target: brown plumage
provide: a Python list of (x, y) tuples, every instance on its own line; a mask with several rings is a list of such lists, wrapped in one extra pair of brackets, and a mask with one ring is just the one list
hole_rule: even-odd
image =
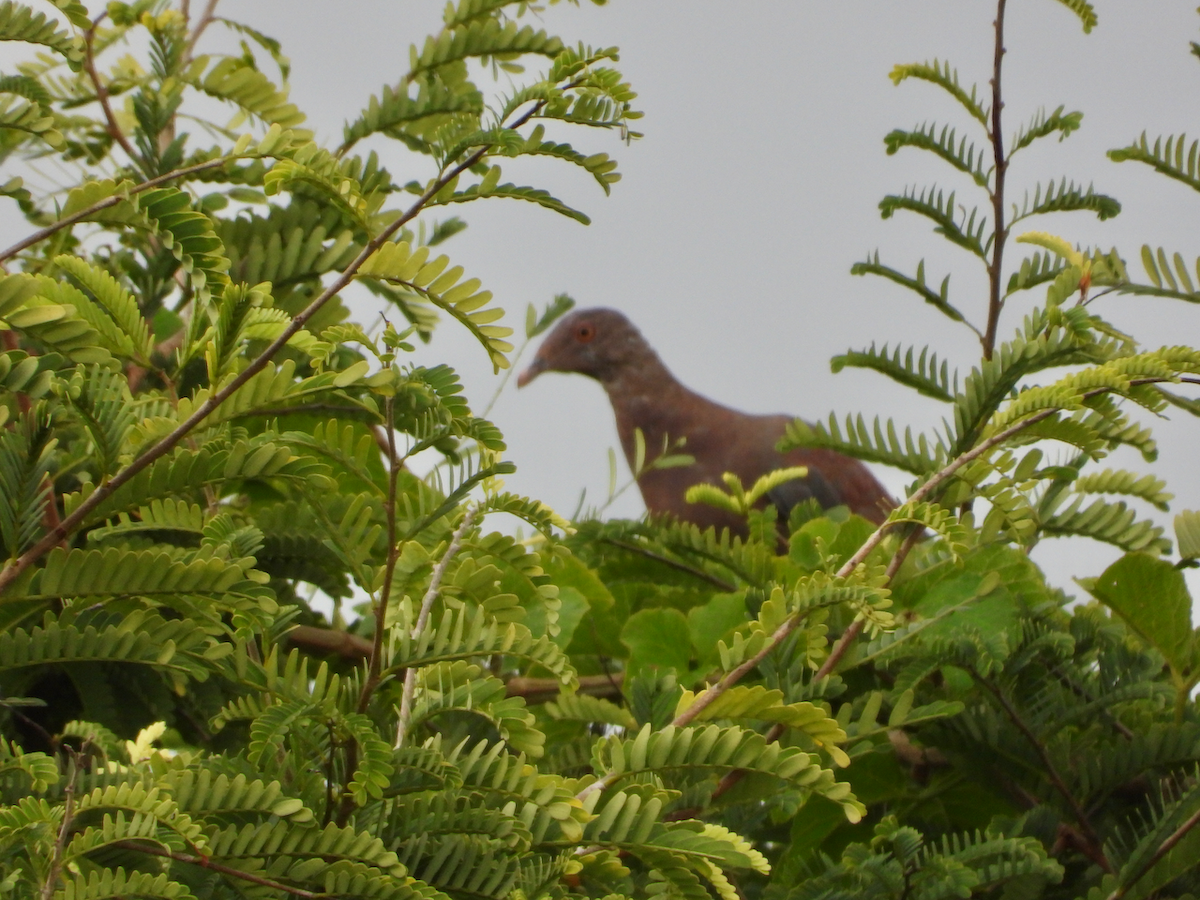
[(646, 470), (638, 482), (646, 506), (652, 514), (666, 513), (701, 526), (727, 527), (744, 535), (745, 523), (731, 514), (706, 505), (687, 503), (684, 497), (687, 487), (702, 482), (720, 485), (722, 473), (733, 472), (747, 488), (764, 473), (787, 466), (807, 466), (809, 475), (781, 486), (768, 495), (784, 517), (794, 505), (812, 497), (825, 508), (843, 504), (873, 522), (881, 522), (895, 501), (862, 463), (827, 449), (799, 449), (780, 454), (775, 448), (792, 417), (784, 415), (751, 415), (720, 405), (686, 388), (671, 373), (637, 329), (621, 313), (610, 309), (585, 309), (568, 314), (546, 338), (531, 364), (517, 379), (522, 388), (544, 371), (577, 372), (600, 381), (610, 399), (624, 453), (632, 469), (635, 457), (635, 429), (640, 428), (645, 438), (647, 461), (681, 438), (686, 442), (680, 451), (695, 458), (693, 466)]

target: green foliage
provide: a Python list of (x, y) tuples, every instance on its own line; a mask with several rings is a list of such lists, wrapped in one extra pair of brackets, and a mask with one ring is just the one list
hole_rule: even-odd
[[(1200, 275), (1179, 253), (1141, 249), (1148, 284), (1132, 280), (1119, 253), (1081, 249), (1055, 234), (1011, 232), (1022, 218), (1064, 211), (1091, 211), (1102, 221), (1120, 212), (1117, 201), (1065, 178), (1033, 186), (1014, 204), (1014, 155), (1051, 134), (1064, 139), (1081, 126), (1080, 112), (1038, 113), (1007, 142), (1001, 132), (1000, 55), (995, 56), (990, 103), (946, 62), (896, 66), (890, 75), (896, 85), (916, 78), (939, 88), (972, 119), (966, 129), (928, 123), (884, 138), (889, 155), (907, 147), (928, 151), (984, 201), (973, 209), (954, 189), (913, 187), (880, 203), (884, 218), (906, 210), (933, 222), (935, 232), (978, 259), (989, 287), (980, 312), (951, 297), (948, 274), (937, 289), (927, 284), (923, 260), (912, 276), (869, 255), (851, 273), (885, 277), (974, 332), (982, 350), (982, 360), (963, 376), (949, 369), (947, 350), (872, 346), (833, 358), (833, 370), (865, 367), (952, 408), (941, 431), (929, 436), (853, 416), (790, 425), (780, 447), (828, 448), (916, 475), (908, 500), (888, 521), (918, 521), (933, 532), (926, 541), (897, 546), (877, 536), (862, 549), (889, 547), (890, 595), (901, 627), (856, 647), (847, 620), (831, 617), (831, 629), (843, 629), (838, 724), (847, 734), (848, 779), (860, 802), (888, 814), (871, 834), (849, 828), (826, 809), (795, 820), (767, 888), (768, 897), (965, 896), (986, 892), (1008, 897), (1190, 896), (1196, 885), (1195, 843), (1196, 635), (1183, 568), (1194, 565), (1198, 544), (1193, 512), (1177, 516), (1178, 564), (1162, 527), (1140, 514), (1141, 503), (1165, 511), (1172, 496), (1153, 475), (1093, 466), (1121, 445), (1135, 447), (1150, 462), (1157, 451), (1148, 431), (1132, 415), (1138, 409), (1199, 411), (1192, 397), (1157, 385), (1195, 384), (1196, 352), (1186, 347), (1144, 349), (1097, 314), (1091, 292), (1150, 295), (1195, 302)], [(1116, 544), (1126, 554), (1100, 576), (1080, 581), (1104, 605), (1068, 608), (1018, 548), (1067, 534)], [(1134, 160), (1196, 189), (1196, 145), (1175, 136), (1152, 144), (1145, 137), (1109, 157)], [(811, 551), (802, 537), (817, 521), (793, 524), (789, 561), (829, 568), (830, 533)], [(1024, 291), (1045, 286), (1046, 298), (1006, 340), (1000, 321)], [(1003, 256), (1010, 236), (1042, 249), (1013, 265)], [(1090, 3), (1065, 3), (1089, 32), (1098, 22)], [(908, 519), (914, 499), (933, 505)]]
[[(1095, 464), (1123, 445), (1152, 460), (1157, 448), (1138, 411), (1200, 410), (1187, 392), (1200, 374), (1200, 351), (1144, 348), (1100, 317), (1091, 291), (1195, 300), (1200, 270), (1145, 247), (1146, 285), (1132, 281), (1118, 252), (1083, 249), (1050, 232), (1009, 233), (1018, 219), (1063, 211), (1118, 214), (1117, 201), (1064, 177), (1035, 186), (1014, 206), (1012, 154), (1080, 128), (1081, 112), (1037, 112), (1005, 144), (1002, 97), (964, 85), (947, 62), (896, 66), (891, 79), (934, 85), (969, 114), (967, 128), (927, 124), (886, 135), (886, 151), (927, 150), (963, 188), (914, 188), (884, 199), (881, 212), (914, 211), (986, 270), (985, 313), (938, 288), (870, 256), (851, 270), (895, 282), (979, 337), (980, 362), (954, 372), (955, 351), (875, 344), (834, 358), (833, 369), (866, 368), (947, 406), (943, 429), (926, 434), (854, 415), (789, 425), (781, 446), (830, 449), (908, 471), (914, 483), (882, 524), (802, 503), (782, 523), (765, 503), (803, 468), (693, 487), (688, 495), (746, 523), (720, 533), (679, 522), (567, 521), (536, 500), (504, 492), (504, 435), (468, 403), (455, 370), (405, 358), (444, 321), (473, 335), (496, 370), (512, 368), (510, 332), (489, 290), (439, 250), (467, 221), (431, 218), (436, 207), (505, 197), (589, 221), (540, 187), (503, 183), (502, 160), (569, 165), (608, 192), (619, 180), (614, 159), (563, 141), (579, 125), (632, 139), (635, 94), (614, 68), (616, 49), (574, 45), (520, 20), (538, 8), (512, 0), (460, 0), (346, 128), (336, 149), (317, 144), (285, 88), (290, 66), (277, 42), (251, 26), (217, 19), (246, 40), (241, 56), (200, 55), (206, 23), (166, 5), (110, 3), (102, 17), (75, 0), (53, 0), (56, 16), (0, 3), (0, 34), (44, 55), (0, 80), (0, 158), (82, 163), (88, 178), (57, 196), (37, 196), (12, 176), (0, 190), (34, 231), (5, 257), (0, 300), (0, 889), (17, 897), (374, 897), (518, 900), (1000, 896), (1008, 900), (1182, 896), (1197, 889), (1200, 641), (1183, 572), (1200, 558), (1197, 514), (1178, 514), (1173, 544), (1141, 507), (1165, 510), (1172, 496), (1157, 477)], [(1110, 542), (1126, 554), (1086, 586), (1098, 603), (1070, 605), (1028, 558), (1038, 541), (1068, 534)], [(1196, 143), (1142, 141), (1111, 156), (1139, 161), (1196, 188)], [(383, 328), (355, 323), (337, 294), (355, 280), (382, 302)], [(525, 314), (526, 345), (573, 307), (563, 294)], [(1047, 297), (1004, 339), (1001, 314), (1042, 286)], [(634, 469), (691, 463), (673, 451), (648, 463), (639, 432)], [(128, 113), (110, 122), (92, 101), (123, 96)], [(534, 530), (517, 538), (493, 530), (496, 512)], [(111, 60), (116, 47), (146, 47), (137, 66)], [(1002, 266), (1010, 236), (1037, 249)], [(442, 458), (423, 478), (409, 464), (427, 450)], [(203, 121), (214, 99), (233, 110), (230, 122)], [(1097, 23), (1091, 4), (1071, 1), (1086, 33)], [(388, 149), (354, 155), (363, 139)], [(415, 176), (400, 186), (384, 164)]]

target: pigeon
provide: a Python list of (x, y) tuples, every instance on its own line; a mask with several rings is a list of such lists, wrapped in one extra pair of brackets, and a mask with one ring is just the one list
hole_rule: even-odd
[[(812, 499), (824, 509), (843, 506), (875, 523), (881, 523), (895, 504), (888, 492), (861, 462), (826, 448), (796, 449), (781, 453), (776, 448), (793, 416), (747, 414), (701, 396), (678, 381), (636, 327), (619, 311), (603, 308), (577, 310), (562, 318), (543, 342), (530, 365), (518, 377), (518, 387), (524, 387), (545, 371), (580, 373), (599, 381), (610, 399), (623, 452), (632, 470), (635, 466), (638, 428), (644, 437), (645, 465), (636, 482), (651, 516), (667, 515), (703, 528), (729, 529), (734, 535), (746, 535), (746, 521), (730, 512), (706, 504), (686, 502), (687, 488), (700, 482), (723, 486), (722, 475), (733, 472), (747, 489), (761, 476), (778, 468), (806, 466), (808, 475), (785, 483), (770, 491), (759, 505), (774, 504), (782, 527), (794, 506)], [(648, 465), (664, 452), (688, 454), (695, 460), (691, 465), (656, 468)]]

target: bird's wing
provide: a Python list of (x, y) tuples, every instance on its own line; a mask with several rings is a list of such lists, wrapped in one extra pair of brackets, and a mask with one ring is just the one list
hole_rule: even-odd
[(766, 496), (775, 507), (782, 522), (787, 521), (794, 507), (811, 499), (815, 499), (824, 510), (841, 504), (843, 501), (837, 492), (816, 467), (810, 467), (808, 476), (788, 481), (769, 490)]

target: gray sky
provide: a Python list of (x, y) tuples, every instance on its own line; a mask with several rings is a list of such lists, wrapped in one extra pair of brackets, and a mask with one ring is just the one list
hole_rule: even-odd
[[(625, 176), (607, 200), (586, 172), (548, 160), (505, 166), (505, 179), (546, 188), (593, 217), (587, 228), (529, 204), (498, 200), (455, 208), (472, 226), (444, 249), (494, 293), (519, 331), (527, 301), (539, 307), (564, 290), (581, 304), (619, 307), (633, 318), (684, 384), (743, 410), (823, 418), (832, 410), (893, 417), (922, 431), (939, 424), (945, 409), (869, 372), (830, 373), (830, 356), (875, 342), (929, 345), (966, 372), (979, 355), (975, 336), (889, 281), (849, 276), (850, 266), (878, 247), (883, 262), (911, 273), (922, 256), (933, 284), (951, 272), (951, 301), (980, 325), (985, 313), (984, 281), (978, 264), (910, 215), (882, 221), (876, 207), (883, 194), (933, 182), (957, 190), (960, 204), (983, 203), (967, 181), (919, 150), (885, 156), (882, 138), (889, 130), (933, 120), (969, 130), (971, 120), (942, 91), (914, 81), (895, 88), (886, 76), (895, 63), (949, 58), (963, 82), (988, 90), (994, 3), (942, 0), (854, 2), (618, 0), (600, 9), (583, 0), (583, 9), (561, 4), (544, 13), (544, 27), (569, 41), (622, 48), (620, 69), (638, 92), (645, 138), (626, 148), (611, 135), (576, 128), (564, 137), (585, 152), (609, 151)], [(1097, 4), (1101, 24), (1085, 36), (1075, 15), (1053, 0), (1010, 2), (1005, 83), (1008, 136), (1042, 107), (1084, 111), (1083, 128), (1063, 143), (1043, 142), (1015, 160), (1008, 195), (1066, 175), (1122, 201), (1124, 213), (1105, 224), (1082, 212), (1027, 222), (1080, 243), (1119, 247), (1137, 278), (1143, 242), (1194, 259), (1200, 251), (1200, 196), (1134, 163), (1114, 164), (1103, 155), (1140, 134), (1179, 133), (1198, 121), (1200, 63), (1187, 51), (1200, 26), (1193, 4), (1163, 0)], [(433, 0), (325, 4), (275, 0), (224, 0), (219, 11), (280, 39), (293, 62), (292, 95), (321, 139), (337, 143), (342, 124), (406, 69), (408, 47), (439, 27), (442, 4)], [(548, 375), (519, 393), (511, 382), (493, 411), (520, 471), (507, 484), (570, 514), (585, 487), (591, 504), (603, 501), (608, 485), (607, 451), (617, 437), (601, 387), (582, 378)], [(1152, 299), (1109, 296), (1096, 304), (1101, 313), (1151, 345), (1200, 342), (1200, 308)], [(1153, 468), (1176, 494), (1174, 509), (1200, 508), (1200, 481), (1195, 474), (1200, 421), (1176, 414), (1155, 426), (1162, 454)], [(483, 408), (498, 384), (481, 349), (449, 323), (421, 356), (459, 368), (475, 409)], [(1088, 542), (1049, 541), (1035, 552), (1057, 583), (1099, 572), (1118, 551)], [(392, 142), (373, 142), (398, 181), (429, 178), (431, 167)], [(1036, 290), (1006, 311), (1000, 334), (1011, 335), (1026, 310), (1045, 296)], [(634, 517), (643, 511), (639, 496), (630, 490), (609, 512)], [(899, 494), (907, 476), (880, 468), (880, 477)], [(1109, 462), (1145, 471), (1141, 458), (1118, 456)]]

